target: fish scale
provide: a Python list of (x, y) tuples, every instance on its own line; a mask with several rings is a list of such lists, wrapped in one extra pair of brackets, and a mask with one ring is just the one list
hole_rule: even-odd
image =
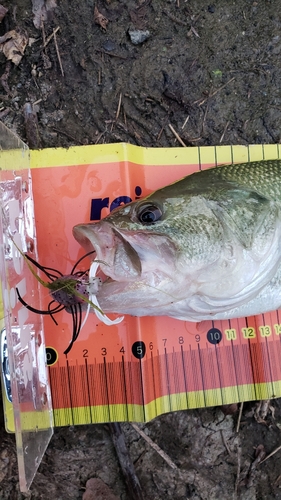
[[(281, 160), (267, 160), (265, 161), (258, 161), (249, 163), (235, 164), (227, 166), (223, 166), (219, 167), (213, 172), (214, 178), (218, 177), (224, 180), (228, 180), (235, 183), (239, 183), (239, 185), (252, 190), (272, 201), (279, 203), (281, 203)], [(210, 171), (204, 171), (209, 177), (210, 175)]]

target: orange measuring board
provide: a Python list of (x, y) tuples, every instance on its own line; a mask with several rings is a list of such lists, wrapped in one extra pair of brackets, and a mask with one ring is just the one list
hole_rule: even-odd
[[(72, 316), (64, 311), (56, 315), (57, 327), (49, 316), (43, 317), (55, 426), (118, 421), (148, 421), (165, 412), (226, 404), (241, 401), (281, 397), (281, 310), (253, 317), (222, 321), (194, 323), (163, 317), (149, 317), (139, 318), (127, 316), (120, 325), (105, 326), (92, 313), (67, 357), (63, 353), (72, 338)], [(197, 170), (220, 164), (265, 159), (280, 158), (280, 146), (231, 146), (192, 148), (148, 149), (123, 144), (79, 147), (67, 150), (55, 149), (31, 152), (31, 168), (39, 261), (41, 265), (56, 269), (65, 275), (69, 274), (74, 264), (85, 253), (72, 236), (72, 227), (79, 223), (99, 220), (119, 205), (142, 197), (157, 189)], [(51, 300), (47, 289), (43, 289), (43, 309)], [(83, 267), (89, 266), (89, 260)]]

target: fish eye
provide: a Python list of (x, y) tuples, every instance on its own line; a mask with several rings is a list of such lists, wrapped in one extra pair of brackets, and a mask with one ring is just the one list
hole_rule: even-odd
[(160, 208), (158, 206), (151, 204), (145, 204), (147, 205), (142, 205), (137, 213), (137, 217), (140, 222), (145, 225), (153, 224), (159, 220), (160, 220), (162, 216), (162, 212)]

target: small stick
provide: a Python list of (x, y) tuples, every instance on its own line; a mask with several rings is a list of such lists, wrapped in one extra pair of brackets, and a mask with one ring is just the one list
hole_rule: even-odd
[(209, 97), (213, 97), (215, 95), (224, 88), (230, 83), (234, 80), (235, 80), (235, 77), (232, 77), (232, 78), (219, 88), (213, 92), (213, 93), (209, 95)]
[(195, 142), (199, 141), (202, 137), (202, 135), (204, 131), (204, 127), (208, 110), (209, 105), (208, 101), (207, 104), (206, 109), (204, 113), (201, 129), (201, 132), (199, 136), (194, 138), (190, 138), (189, 141), (191, 142)]
[(175, 130), (171, 124), (168, 124), (169, 127), (172, 132), (183, 147), (186, 147), (186, 145)]
[(236, 433), (240, 432), (239, 431), (242, 414), (243, 408), (244, 403), (242, 401), (239, 409), (239, 412), (238, 419), (236, 427)]
[(208, 99), (214, 96), (224, 88), (230, 83), (234, 80), (235, 80), (235, 77), (232, 77), (232, 78), (216, 90), (213, 92), (208, 94), (208, 97), (207, 97), (202, 100), (199, 99), (199, 100), (193, 102), (192, 104), (198, 104), (198, 106), (202, 106), (206, 101)]
[(58, 26), (53, 32), (45, 41), (43, 44), (43, 48), (47, 48), (46, 47), (57, 32), (59, 31), (60, 27)]
[(281, 477), (281, 473), (276, 479), (274, 482), (274, 486), (276, 487), (280, 481)]
[(221, 143), (223, 141), (225, 134), (227, 130), (228, 124), (229, 126), (230, 121), (227, 121), (226, 125), (220, 138), (219, 143)]
[(159, 141), (161, 137), (165, 127), (163, 126), (160, 131), (156, 139), (156, 141)]
[(191, 26), (189, 33), (188, 31), (188, 36), (192, 31), (193, 34), (199, 38), (201, 37), (199, 35), (193, 26)]
[(46, 40), (44, 25), (43, 21), (41, 19), (41, 25), (42, 35), (43, 43), (43, 47), (45, 46)]
[(122, 98), (122, 92), (120, 92), (119, 100), (118, 105), (118, 106), (115, 119), (117, 121), (118, 118), (120, 113)]
[(110, 132), (112, 132), (115, 125), (119, 116), (120, 112), (121, 105), (122, 99), (122, 93), (120, 92), (119, 100), (117, 109), (116, 113), (115, 120), (112, 121)]
[(178, 19), (167, 11), (165, 10), (163, 10), (163, 13), (168, 17), (174, 22), (180, 25), (184, 26), (188, 26), (189, 25), (185, 22), (179, 19)]
[(188, 115), (184, 122), (182, 126), (182, 131), (184, 129), (186, 125), (190, 118), (190, 116)]
[(100, 140), (105, 133), (105, 131), (104, 131), (100, 133), (97, 138), (95, 142), (95, 144), (98, 144)]
[(134, 466), (131, 459), (127, 448), (122, 430), (120, 423), (110, 423), (108, 424), (112, 438), (118, 458), (127, 486), (129, 494), (131, 500), (144, 500), (140, 484), (135, 471)]
[(223, 443), (229, 455), (232, 456), (232, 454), (229, 447), (227, 443), (222, 429), (220, 431)]
[(281, 445), (277, 448), (267, 456), (261, 461), (260, 461), (259, 465), (263, 463), (264, 462), (275, 454), (280, 450), (281, 450)]
[(131, 422), (131, 425), (138, 434), (145, 439), (146, 442), (160, 455), (172, 469), (174, 469), (178, 470), (178, 468), (176, 465), (164, 451), (148, 436), (135, 424)]
[(32, 106), (34, 106), (40, 103), (41, 101), (42, 103), (42, 98), (39, 99), (32, 104)]
[(108, 52), (104, 50), (99, 49), (95, 49), (95, 51), (103, 54), (107, 54), (106, 55), (118, 58), (125, 60), (129, 59), (128, 58), (128, 57), (120, 55), (114, 53)]
[(62, 76), (64, 77), (64, 73), (63, 69), (60, 55), (58, 46), (56, 37), (56, 33), (55, 30), (53, 30), (53, 34), (55, 46), (56, 50), (59, 63)]

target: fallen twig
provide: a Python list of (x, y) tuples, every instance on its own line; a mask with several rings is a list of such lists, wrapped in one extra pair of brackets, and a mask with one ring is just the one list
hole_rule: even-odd
[[(43, 41), (43, 48), (47, 48), (46, 47), (55, 35), (60, 29), (59, 25), (55, 30), (54, 29), (52, 34), (48, 36), (48, 38)], [(45, 36), (44, 37), (45, 39)]]
[(180, 143), (183, 147), (187, 147), (186, 145), (178, 134), (170, 123), (168, 125), (170, 129), (175, 136), (176, 138)]
[(223, 443), (229, 455), (231, 456), (233, 455), (230, 449), (226, 440), (222, 429), (220, 431)]
[(44, 23), (42, 20), (41, 22), (42, 37), (43, 41), (43, 47), (45, 47), (46, 41), (45, 31), (44, 27)]
[(148, 436), (135, 424), (131, 423), (132, 426), (137, 433), (155, 450), (166, 462), (172, 469), (174, 469), (178, 470), (177, 466), (165, 452)]
[(102, 138), (106, 131), (104, 131), (100, 133), (97, 138), (95, 142), (95, 144), (98, 144), (101, 138)]
[(229, 126), (230, 121), (227, 121), (227, 122), (224, 129), (219, 141), (220, 144), (223, 140), (225, 135), (225, 134), (227, 130), (228, 124)]
[(180, 25), (184, 26), (188, 26), (189, 25), (185, 22), (177, 18), (168, 12), (169, 11), (163, 10), (163, 13), (168, 17), (174, 22)]
[(239, 410), (239, 412), (236, 428), (236, 433), (240, 432), (239, 431), (242, 414), (243, 408), (244, 403), (242, 402), (241, 402)]
[(188, 142), (196, 142), (202, 139), (202, 136), (204, 131), (204, 127), (208, 110), (209, 106), (209, 104), (207, 101), (206, 109), (204, 113), (203, 119), (202, 121), (201, 132), (199, 136), (197, 137), (187, 139), (190, 141)]
[(198, 106), (202, 106), (208, 99), (214, 96), (219, 92), (233, 81), (235, 80), (235, 77), (232, 77), (231, 79), (227, 81), (227, 82), (217, 89), (211, 93), (209, 93), (207, 97), (203, 99), (199, 99), (199, 100), (193, 102), (192, 104), (198, 104)]
[(114, 57), (119, 58), (125, 60), (129, 59), (128, 58), (128, 57), (120, 55), (113, 53), (103, 50), (99, 49), (95, 49), (95, 51), (100, 53), (108, 55)]
[(116, 124), (118, 118), (120, 113), (122, 98), (122, 94), (120, 91), (120, 93), (117, 109), (116, 113), (115, 120), (112, 121), (111, 127), (110, 131), (112, 132), (115, 124)]
[(209, 95), (209, 97), (212, 97), (222, 90), (224, 88), (230, 83), (235, 80), (235, 77), (233, 77), (229, 80), (219, 88), (215, 90), (212, 94)]
[(193, 26), (192, 25), (188, 33), (188, 36), (191, 36), (192, 32), (196, 37), (200, 38), (199, 34), (197, 32)]
[(112, 438), (118, 458), (127, 486), (131, 500), (144, 500), (140, 484), (135, 472), (134, 466), (132, 462), (127, 448), (122, 430), (120, 423), (108, 423)]
[(275, 454), (280, 450), (281, 450), (281, 445), (278, 447), (268, 455), (262, 460), (260, 461), (259, 465), (260, 465), (271, 457)]
[(115, 120), (117, 120), (119, 116), (121, 107), (122, 97), (122, 92), (120, 92), (119, 100), (116, 114)]
[(55, 46), (56, 50), (59, 63), (62, 76), (64, 77), (64, 71), (62, 65), (62, 63), (60, 55), (58, 46), (56, 37), (56, 33), (54, 29), (53, 32), (53, 34)]
[(184, 129), (186, 125), (190, 118), (190, 115), (187, 115), (187, 117), (184, 122), (182, 126), (182, 131)]

